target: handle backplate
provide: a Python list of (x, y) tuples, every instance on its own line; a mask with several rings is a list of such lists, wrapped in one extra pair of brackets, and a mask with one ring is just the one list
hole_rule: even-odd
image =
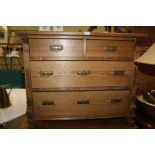
[(114, 76), (123, 76), (125, 73), (125, 71), (123, 70), (114, 70), (113, 73)]
[(45, 77), (49, 77), (53, 75), (53, 71), (41, 71), (39, 72), (40, 76)]
[(81, 70), (77, 72), (77, 75), (90, 75), (90, 70)]
[(41, 103), (41, 105), (45, 106), (46, 105), (54, 105), (54, 101), (50, 100), (43, 100)]
[(80, 100), (77, 100), (77, 104), (89, 104), (89, 100), (85, 100), (84, 99)]
[(121, 103), (122, 101), (122, 99), (120, 98), (114, 98), (116, 99), (111, 99), (111, 103), (116, 104), (117, 103)]
[(104, 47), (104, 51), (110, 52), (114, 52), (117, 51), (117, 46), (112, 46), (108, 45)]
[(49, 50), (52, 52), (59, 52), (63, 50), (63, 45), (49, 45)]

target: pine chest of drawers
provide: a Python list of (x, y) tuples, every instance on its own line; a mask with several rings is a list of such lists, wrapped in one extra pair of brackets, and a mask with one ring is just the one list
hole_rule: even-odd
[(84, 33), (78, 32), (74, 33), (60, 32), (62, 33), (46, 32), (30, 32), (25, 34), (27, 37), (27, 42), (24, 46), (26, 90), (27, 90), (27, 114), (29, 122), (34, 125), (34, 120), (56, 120), (79, 119), (94, 119), (101, 118), (124, 117), (133, 117), (134, 111), (133, 113), (135, 93), (135, 69), (133, 59), (134, 61), (136, 42), (136, 38), (141, 36), (134, 34), (100, 33)]

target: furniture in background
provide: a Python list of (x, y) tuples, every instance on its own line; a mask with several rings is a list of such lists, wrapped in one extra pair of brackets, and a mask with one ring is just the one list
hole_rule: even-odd
[[(146, 34), (147, 34), (148, 37), (145, 39), (140, 40), (139, 39), (138, 44), (136, 48), (137, 57), (141, 56), (155, 41), (155, 26), (133, 26), (133, 33)], [(147, 90), (151, 90), (155, 88), (155, 76), (150, 75), (143, 72), (146, 72), (147, 72), (147, 68), (143, 66), (144, 67), (142, 72), (138, 71), (137, 78), (137, 93), (139, 94), (143, 92), (144, 88)]]
[(5, 51), (4, 50), (6, 47), (6, 45), (0, 45), (0, 64), (2, 69), (7, 69), (7, 64), (5, 56)]
[(141, 101), (137, 100), (136, 105), (136, 113), (135, 122), (138, 127), (138, 128), (147, 129), (155, 129), (155, 119), (149, 115), (146, 111), (145, 107)]
[[(155, 118), (155, 88), (154, 86), (153, 90), (148, 90), (148, 89), (144, 87), (143, 89), (145, 90), (141, 91), (141, 94), (138, 94), (137, 98), (139, 105), (140, 106), (142, 107), (143, 115), (142, 115), (139, 113), (137, 113), (137, 118), (139, 119), (136, 119), (139, 124), (141, 124), (138, 122), (145, 122), (142, 120), (144, 119), (146, 123), (147, 122), (150, 122), (150, 120), (154, 120)], [(155, 80), (155, 48), (155, 43), (153, 43), (153, 45), (143, 54), (135, 60), (136, 64), (138, 67), (139, 71), (145, 74), (153, 75)], [(151, 128), (155, 128), (155, 123), (150, 125), (150, 123), (148, 123), (149, 125), (143, 127)], [(148, 119), (144, 118), (146, 117), (148, 117)]]
[(20, 44), (0, 44), (0, 46), (3, 50), (3, 52), (0, 52), (0, 58), (4, 61), (0, 63), (3, 64), (1, 69), (20, 69), (21, 71), (22, 67), (20, 60), (20, 56), (19, 52), (23, 51), (22, 50), (22, 45)]
[(62, 32), (57, 33), (55, 32), (19, 32), (18, 34), (22, 36), (26, 42), (23, 46), (24, 51), (25, 75), (26, 81), (27, 103), (27, 115), (30, 127), (34, 128), (37, 121), (44, 120), (63, 120), (86, 119), (111, 118), (118, 117), (124, 117), (131, 123), (133, 123), (135, 104), (134, 106), (135, 98), (135, 93), (136, 87), (134, 62), (136, 39), (145, 37), (147, 35), (110, 33), (101, 33), (79, 32), (75, 33), (71, 32), (70, 33)]
[(22, 66), (20, 62), (20, 58), (19, 51), (17, 51), (22, 49), (22, 45), (9, 45), (8, 48), (12, 50), (10, 50), (11, 52), (5, 56), (7, 57), (5, 58), (10, 59), (10, 64), (7, 64), (12, 67), (10, 67), (12, 70), (13, 66), (13, 61), (15, 61), (15, 65), (17, 69), (20, 68), (18, 69), (22, 69)]

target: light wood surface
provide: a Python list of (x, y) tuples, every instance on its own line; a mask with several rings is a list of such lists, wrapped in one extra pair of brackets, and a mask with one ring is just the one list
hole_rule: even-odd
[[(73, 56), (82, 57), (83, 55), (83, 41), (81, 40), (62, 39), (31, 39), (29, 40), (30, 48), (30, 56), (33, 57), (52, 57), (69, 56)], [(63, 49), (62, 51), (58, 51), (56, 52), (51, 50), (50, 47), (52, 45), (60, 45), (64, 48)]]
[[(105, 58), (111, 57), (111, 58), (115, 57), (119, 58), (124, 57), (128, 58), (133, 59), (134, 55), (134, 54), (133, 50), (134, 52), (135, 45), (133, 41), (125, 41), (109, 40), (88, 40), (87, 43), (87, 56), (90, 57), (107, 57)], [(106, 51), (105, 48), (107, 47), (114, 47), (118, 48), (114, 51)]]
[[(129, 100), (128, 101), (129, 95), (129, 91), (92, 91), (88, 92), (47, 92), (33, 93), (33, 98), (35, 109), (35, 117), (36, 119), (40, 119), (46, 117), (50, 119), (68, 117), (68, 118), (75, 117), (85, 117), (89, 116), (93, 117), (101, 116), (99, 117), (110, 116), (120, 114), (124, 114), (128, 112)], [(50, 100), (54, 104), (50, 105), (42, 105), (43, 102), (50, 102)], [(77, 103), (81, 101), (87, 101), (87, 103)], [(112, 103), (115, 101), (116, 99), (116, 103)]]
[(148, 35), (144, 34), (127, 33), (105, 33), (107, 32), (103, 33), (105, 32), (101, 33), (97, 32), (92, 32), (88, 35), (85, 35), (85, 32), (55, 32), (49, 31), (51, 32), (47, 31), (49, 32), (43, 31), (16, 31), (16, 33), (24, 38), (26, 37), (27, 39), (27, 37), (30, 38), (34, 38), (38, 37), (37, 38), (41, 36), (47, 37), (48, 36), (76, 36), (74, 37), (82, 36), (86, 36), (90, 37), (88, 36), (101, 37), (112, 37), (121, 38), (123, 37), (128, 39), (129, 38), (138, 38), (136, 39), (143, 38), (148, 38)]
[(24, 62), (25, 82), (26, 89), (27, 105), (27, 113), (26, 111), (28, 120), (29, 127), (30, 125), (32, 129), (33, 127), (34, 129), (34, 107), (32, 97), (32, 93), (31, 78), (30, 67), (29, 52), (29, 45), (26, 43), (23, 44), (24, 56)]
[[(31, 62), (31, 70), (32, 84), (32, 88), (54, 88), (75, 87), (89, 87), (120, 86), (130, 86), (132, 85), (133, 67), (133, 63), (131, 62), (121, 62), (99, 61), (48, 61), (43, 61), (39, 62), (34, 61), (36, 62)], [(49, 76), (42, 76), (40, 75), (40, 71), (54, 72), (53, 73), (53, 75)], [(82, 71), (88, 71), (91, 72), (87, 75), (79, 75), (77, 74)], [(114, 74), (118, 71), (122, 71), (125, 73), (122, 75), (116, 75)]]
[(28, 96), (31, 104), (28, 103), (28, 116), (32, 127), (36, 123), (32, 123), (36, 120), (50, 120), (81, 119), (111, 118), (113, 117), (132, 117), (131, 112), (134, 106), (135, 86), (135, 67), (133, 62), (136, 43), (136, 39), (138, 38), (146, 37), (145, 35), (108, 33), (91, 33), (87, 36), (85, 33), (49, 32), (21, 32), (20, 35), (27, 36), (30, 48), (25, 57), (27, 57), (25, 64), (27, 73), (26, 76), (26, 80), (29, 85), (28, 90)]

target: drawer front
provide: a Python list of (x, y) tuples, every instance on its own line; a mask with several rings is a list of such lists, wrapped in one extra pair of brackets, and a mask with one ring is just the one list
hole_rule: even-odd
[(118, 59), (128, 59), (132, 60), (134, 57), (135, 45), (134, 41), (123, 41), (107, 40), (88, 40), (87, 43), (87, 51), (86, 55), (89, 57), (104, 57), (105, 59), (109, 59), (113, 60)]
[(67, 118), (78, 117), (76, 118), (88, 117), (93, 116), (91, 117), (96, 117), (101, 116), (99, 117), (111, 115), (127, 114), (129, 105), (128, 106), (129, 100), (129, 91), (89, 91), (87, 92), (33, 92), (34, 111), (35, 117), (36, 119), (53, 118)]
[(63, 87), (71, 88), (92, 87), (116, 86), (132, 86), (134, 65), (132, 62), (124, 62), (96, 61), (33, 61), (29, 64), (31, 64), (31, 72), (32, 84), (32, 88), (65, 88)]
[(30, 51), (30, 57), (38, 57), (43, 58), (56, 57), (65, 56), (63, 57), (74, 56), (81, 57), (83, 54), (83, 41), (81, 40), (62, 39), (29, 39)]

